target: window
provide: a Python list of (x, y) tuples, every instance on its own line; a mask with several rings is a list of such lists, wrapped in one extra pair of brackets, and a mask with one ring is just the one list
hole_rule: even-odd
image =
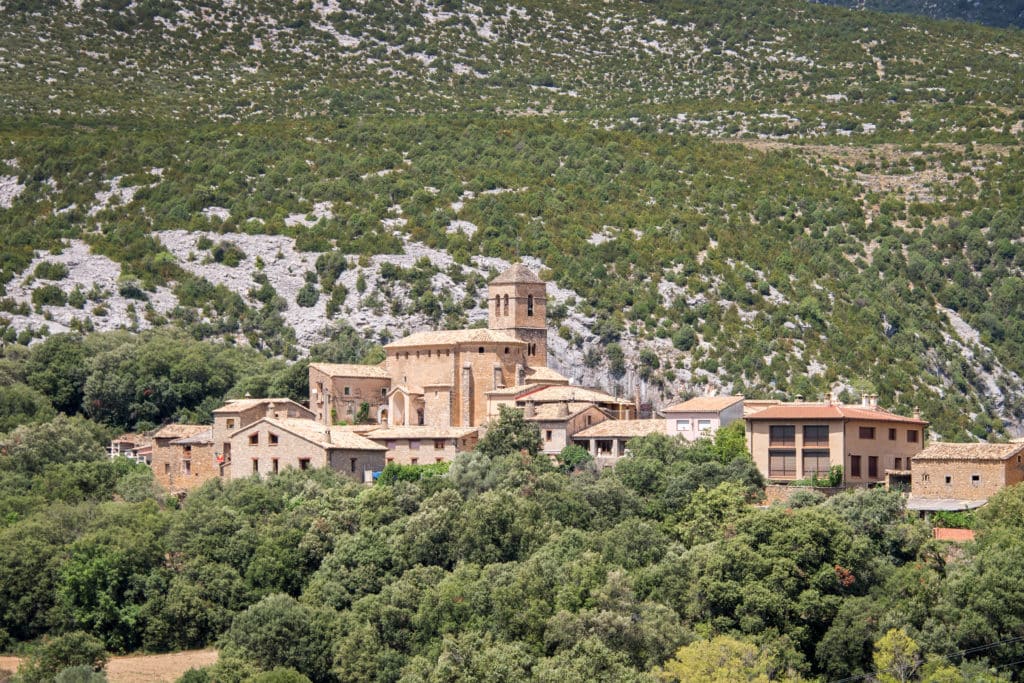
[(689, 431), (691, 424), (690, 420), (676, 420), (676, 431)]
[(191, 445), (185, 445), (181, 448), (183, 448), (183, 453), (191, 453), (192, 448)]
[(868, 456), (868, 478), (878, 478), (878, 456)]
[(892, 441), (896, 440), (897, 436), (897, 430), (894, 428), (889, 428), (888, 431), (888, 437), (890, 441)]
[(551, 441), (552, 439), (552, 430), (546, 430), (545, 433), (545, 440), (547, 441)]
[(916, 430), (907, 430), (907, 443), (918, 443), (918, 436), (919, 432)]
[(861, 456), (857, 455), (850, 455), (850, 476), (852, 477), (861, 478)]
[(248, 439), (249, 445), (259, 445), (259, 437), (258, 433), (254, 433), (249, 435)]
[(505, 348), (504, 346), (504, 352), (506, 355), (509, 354), (510, 350), (510, 348), (506, 346)]
[(500, 314), (500, 295), (495, 295), (494, 304), (494, 312), (496, 316)]
[(168, 475), (170, 474), (170, 471), (171, 467), (170, 463), (165, 463), (164, 466), (164, 473)]
[(947, 485), (951, 485), (951, 481), (952, 479), (951, 475), (945, 475), (945, 484)]
[(698, 422), (698, 431), (706, 431), (711, 429), (711, 420), (707, 419), (699, 419)]
[(410, 464), (413, 465), (418, 465), (418, 458), (411, 458), (410, 460)]
[(276, 446), (279, 442), (279, 438), (277, 434), (272, 433), (268, 433), (268, 442), (270, 446)]
[(299, 458), (299, 466), (300, 470), (308, 470), (310, 465), (310, 458)]
[(796, 476), (796, 455), (794, 450), (769, 450), (769, 477), (773, 478), (786, 477), (792, 478)]
[(382, 397), (386, 397), (387, 393), (387, 389), (386, 387), (382, 387), (380, 391)]
[(445, 461), (443, 457), (435, 457), (435, 463), (441, 463)]
[(252, 471), (255, 475), (259, 473), (259, 460), (254, 458), (252, 461)]
[(527, 300), (527, 316), (534, 316), (534, 299), (533, 295), (528, 295)]
[(769, 429), (769, 441), (770, 445), (774, 445), (791, 446), (795, 445), (795, 426), (789, 425), (787, 426), (771, 426)]
[(412, 450), (418, 450), (420, 447), (420, 441), (418, 440), (409, 440), (409, 449)]
[(191, 475), (191, 460), (182, 460), (182, 473), (185, 475)]
[[(350, 386), (344, 386), (343, 389), (343, 395), (346, 396), (350, 396), (351, 394), (351, 390)], [(418, 351), (417, 354), (418, 356)]]
[(386, 463), (388, 464), (392, 464), (394, 461), (394, 457), (387, 457), (386, 459)]
[(866, 440), (875, 440), (875, 427), (868, 427), (860, 426), (858, 432), (859, 438)]
[(803, 461), (803, 476), (809, 477), (815, 474), (819, 476), (828, 475), (830, 466), (829, 451), (820, 449), (806, 449), (802, 451)]
[(926, 473), (922, 476), (922, 480), (927, 483), (930, 479), (930, 475), (927, 473)]
[(902, 458), (898, 457), (895, 460), (894, 468), (897, 470), (901, 470), (902, 468)]
[(392, 440), (388, 440), (387, 442), (386, 440), (386, 448), (389, 450), (393, 450), (396, 446), (396, 441)]
[(233, 429), (235, 424), (235, 420), (230, 418), (226, 420), (226, 427), (229, 429)]
[(478, 348), (478, 352), (479, 354), (483, 354), (485, 351), (484, 346), (483, 348), (482, 346)]
[(503, 300), (503, 314), (507, 316), (509, 313), (509, 298), (507, 294), (505, 294)]
[(804, 446), (827, 447), (829, 442), (829, 429), (827, 425), (808, 425), (803, 427), (803, 440)]
[(357, 462), (357, 458), (350, 458), (350, 472), (355, 473), (356, 471)]
[(272, 461), (272, 472), (275, 474), (279, 472), (279, 461), (277, 458), (273, 458)]
[(978, 486), (980, 483), (980, 475), (974, 473), (971, 477), (971, 482), (972, 486)]
[(434, 446), (435, 450), (443, 450), (445, 447), (445, 439), (434, 439)]

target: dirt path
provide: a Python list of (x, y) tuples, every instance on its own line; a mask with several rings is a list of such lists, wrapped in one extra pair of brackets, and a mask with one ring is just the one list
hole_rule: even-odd
[[(106, 668), (108, 679), (111, 683), (171, 683), (192, 668), (200, 668), (215, 663), (218, 658), (217, 650), (210, 649), (155, 655), (136, 655), (110, 658)], [(0, 657), (0, 670), (15, 671), (21, 661), (15, 657)]]

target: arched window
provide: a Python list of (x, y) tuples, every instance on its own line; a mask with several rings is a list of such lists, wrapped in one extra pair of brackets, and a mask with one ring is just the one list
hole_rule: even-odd
[(507, 294), (505, 294), (504, 297), (504, 309), (503, 314), (505, 315), (509, 315), (509, 298)]
[(533, 316), (534, 312), (534, 299), (533, 295), (528, 295), (527, 302), (527, 316)]
[(494, 309), (495, 315), (500, 315), (501, 311), (500, 310), (501, 296), (496, 294), (494, 301)]

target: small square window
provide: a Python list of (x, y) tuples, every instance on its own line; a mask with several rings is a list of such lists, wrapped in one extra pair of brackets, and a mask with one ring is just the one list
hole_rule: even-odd
[(545, 435), (545, 440), (547, 441), (551, 441), (552, 439), (552, 430), (546, 430)]
[(698, 431), (706, 431), (711, 429), (711, 420), (700, 419), (702, 420), (698, 420)]
[(907, 443), (918, 443), (918, 434), (919, 434), (918, 430), (907, 430)]
[(952, 479), (951, 475), (945, 475), (945, 484), (950, 486)]
[(418, 465), (418, 458), (411, 458), (410, 463), (413, 465)]
[(443, 450), (445, 447), (445, 439), (434, 439), (434, 446), (435, 450)]
[(351, 394), (351, 389), (348, 385), (343, 388), (343, 395), (346, 396), (350, 396)]
[(866, 440), (875, 440), (875, 427), (863, 427), (859, 427), (859, 438)]
[(258, 433), (254, 433), (249, 435), (248, 440), (249, 445), (259, 445), (259, 437)]
[(235, 425), (235, 420), (230, 418), (226, 420), (226, 427), (229, 429), (233, 429)]
[(268, 436), (269, 445), (274, 446), (278, 445), (279, 441), (278, 435), (273, 433), (269, 433)]
[(690, 420), (685, 420), (681, 419), (676, 421), (676, 431), (689, 431), (691, 426)]
[(980, 483), (980, 475), (974, 473), (971, 477), (971, 482), (973, 486), (978, 486)]
[(308, 470), (310, 465), (310, 458), (300, 458), (299, 461), (299, 466), (300, 470)]
[(890, 441), (892, 441), (896, 440), (897, 436), (897, 430), (894, 428), (889, 428), (888, 433), (888, 437)]

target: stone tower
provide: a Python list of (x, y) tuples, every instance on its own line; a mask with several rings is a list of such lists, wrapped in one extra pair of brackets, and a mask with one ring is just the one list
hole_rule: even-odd
[(528, 344), (527, 360), (529, 367), (547, 367), (546, 283), (521, 263), (516, 263), (489, 283), (488, 291), (489, 329), (507, 332)]

